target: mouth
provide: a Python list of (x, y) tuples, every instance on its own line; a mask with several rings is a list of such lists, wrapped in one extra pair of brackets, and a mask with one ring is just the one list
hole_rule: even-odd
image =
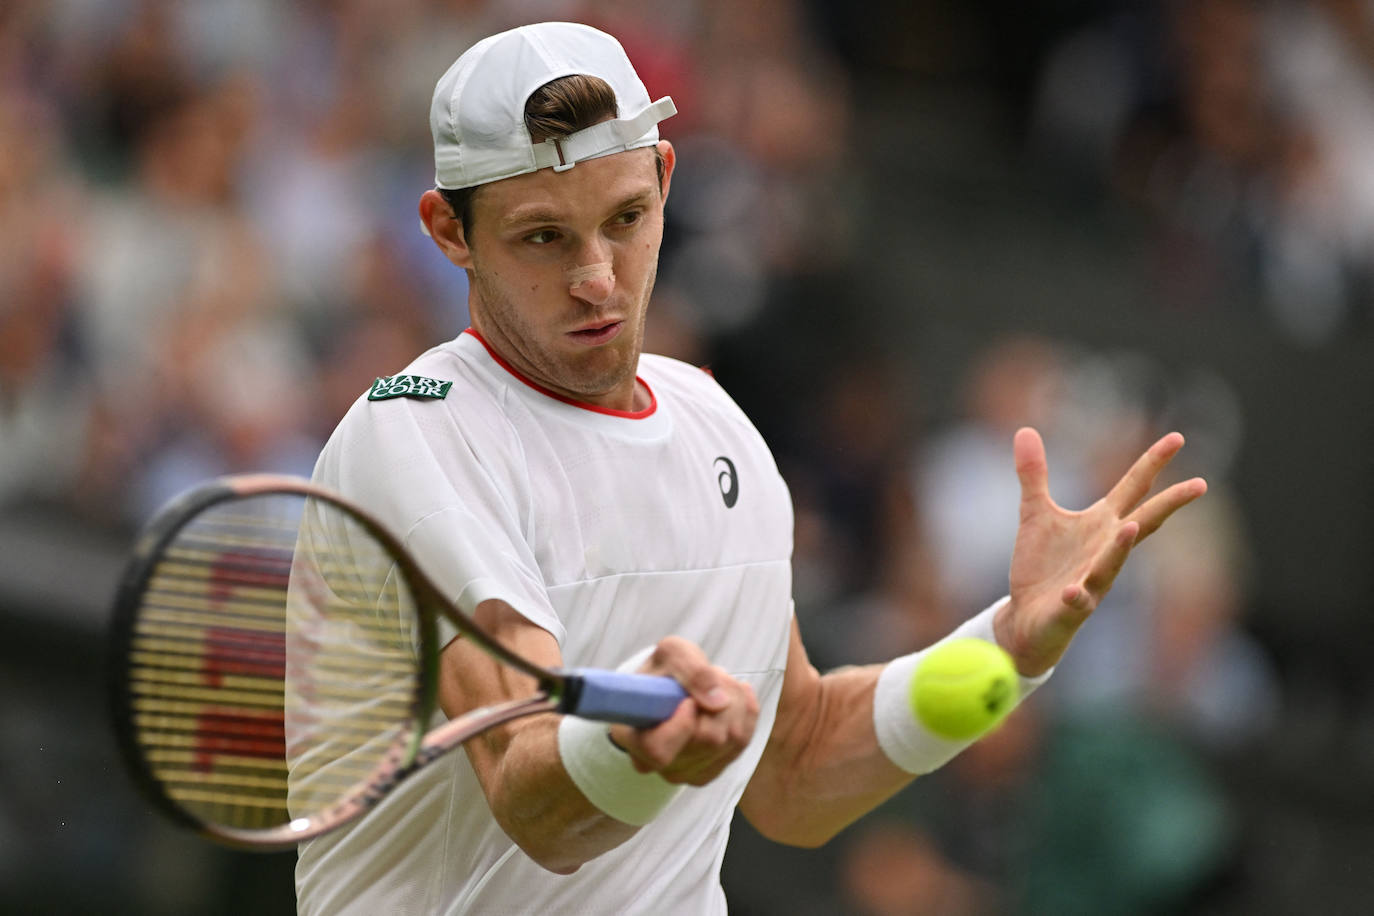
[(624, 325), (623, 319), (612, 321), (598, 321), (569, 332), (567, 336), (578, 343), (589, 346), (594, 346), (604, 344), (614, 339), (620, 332)]

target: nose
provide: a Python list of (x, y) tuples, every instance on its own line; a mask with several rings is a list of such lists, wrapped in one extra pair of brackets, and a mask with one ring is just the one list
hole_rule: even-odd
[(609, 300), (615, 286), (615, 276), (610, 262), (600, 262), (571, 268), (564, 272), (569, 285), (569, 292), (573, 296), (594, 305), (600, 305)]

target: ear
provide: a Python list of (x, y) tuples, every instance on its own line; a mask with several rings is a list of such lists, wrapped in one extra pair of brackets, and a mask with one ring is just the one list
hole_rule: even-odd
[(461, 220), (448, 203), (437, 190), (432, 189), (425, 192), (419, 200), (418, 211), (423, 230), (434, 242), (447, 259), (460, 268), (469, 269), (473, 267), (470, 249), (467, 244)]
[(662, 199), (666, 202), (675, 165), (675, 150), (669, 141), (660, 139), (657, 144), (657, 150), (663, 161), (663, 172), (661, 182), (661, 191)]

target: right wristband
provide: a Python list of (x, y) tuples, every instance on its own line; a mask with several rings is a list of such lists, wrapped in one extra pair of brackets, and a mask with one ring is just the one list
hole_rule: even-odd
[[(925, 649), (893, 660), (881, 672), (874, 693), (874, 729), (880, 747), (894, 764), (908, 773), (919, 775), (935, 771), (978, 739), (947, 740), (927, 730), (912, 713), (909, 699), (910, 684), (925, 655), (936, 646), (953, 639), (975, 638), (996, 644), (993, 626), (995, 614), (1009, 598), (1003, 598), (982, 612), (966, 621), (945, 638)], [(1054, 673), (1052, 669), (1035, 678), (1019, 677), (1018, 703), (1045, 682)]]
[[(558, 750), (565, 769), (579, 790), (599, 810), (618, 821), (633, 826), (642, 826), (657, 817), (684, 787), (666, 782), (656, 773), (644, 774), (635, 769), (628, 753), (612, 742), (607, 723), (564, 715), (558, 730)], [(654, 649), (648, 646), (618, 666), (619, 671), (635, 671)]]
[(632, 826), (642, 826), (657, 817), (683, 787), (666, 782), (656, 773), (641, 774), (633, 767), (630, 755), (610, 741), (607, 723), (565, 716), (558, 728), (558, 749), (565, 769), (576, 786), (595, 807), (616, 820)]

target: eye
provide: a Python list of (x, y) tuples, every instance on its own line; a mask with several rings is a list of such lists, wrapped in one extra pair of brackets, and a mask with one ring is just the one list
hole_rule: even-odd
[(625, 226), (633, 225), (641, 220), (642, 216), (642, 211), (638, 210), (628, 210), (616, 216), (613, 221), (616, 225)]
[(559, 238), (559, 234), (556, 230), (550, 229), (541, 229), (529, 234), (524, 237), (524, 241), (539, 246), (551, 244)]

